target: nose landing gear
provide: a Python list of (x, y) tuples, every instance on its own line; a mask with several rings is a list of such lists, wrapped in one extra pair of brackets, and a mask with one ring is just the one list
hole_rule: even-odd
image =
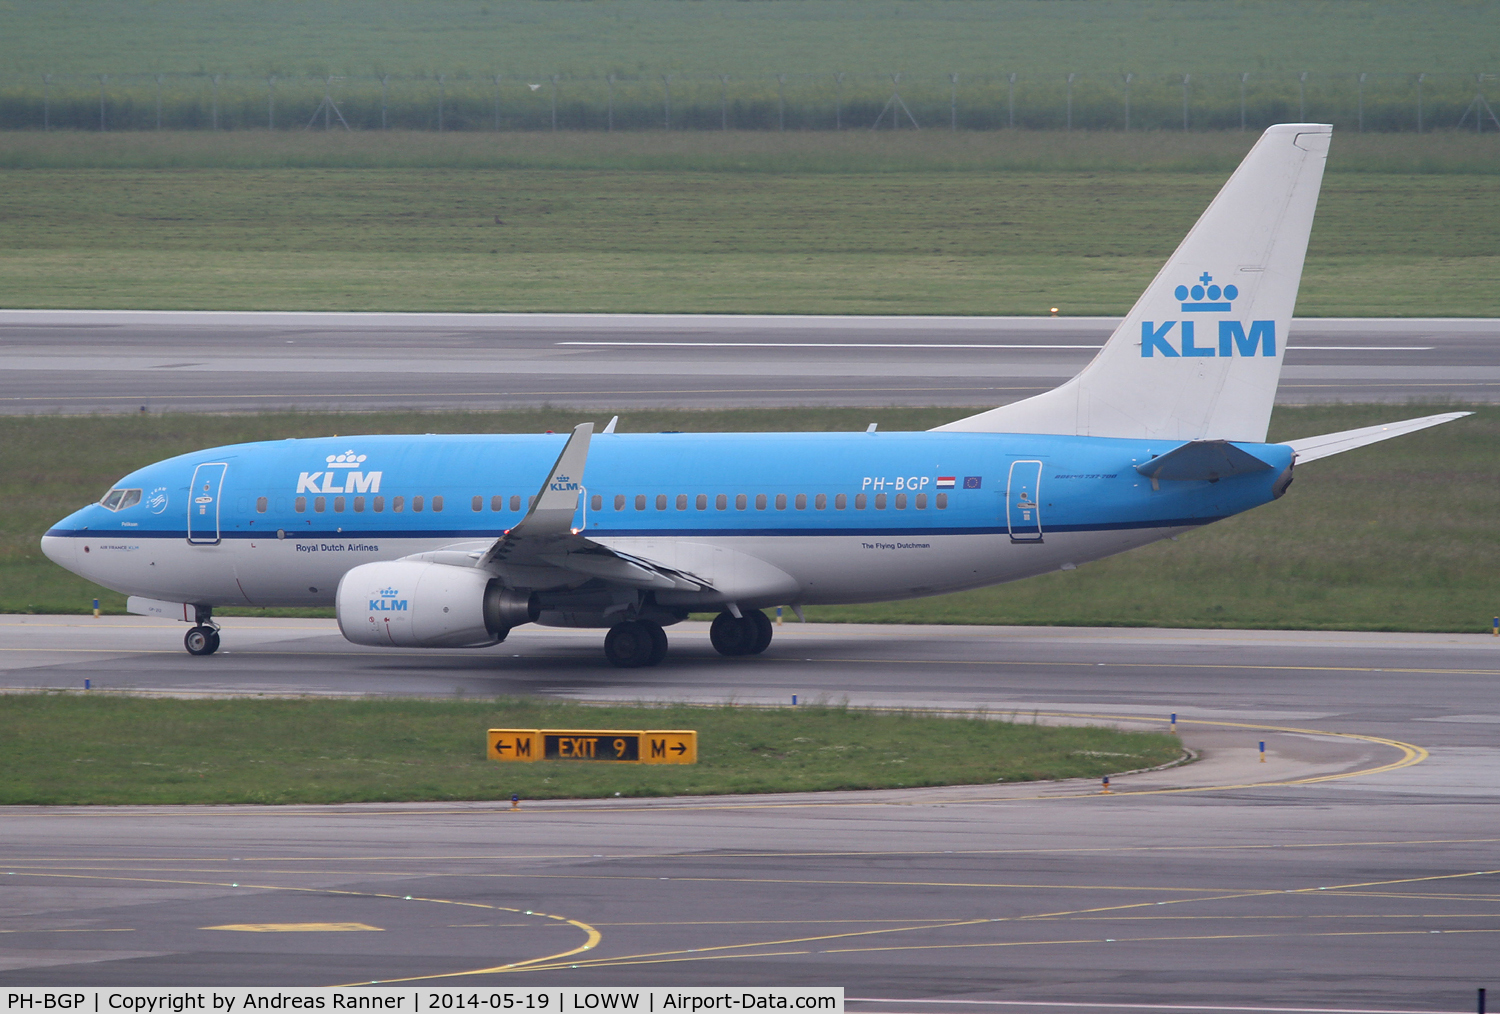
[(194, 626), (185, 634), (184, 645), (189, 654), (196, 656), (205, 656), (213, 654), (220, 646), (220, 634), (218, 625), (213, 622), (211, 606), (194, 606)]
[(212, 626), (193, 626), (185, 635), (184, 642), (186, 650), (191, 654), (197, 656), (204, 656), (213, 654), (220, 647), (220, 635), (218, 630)]

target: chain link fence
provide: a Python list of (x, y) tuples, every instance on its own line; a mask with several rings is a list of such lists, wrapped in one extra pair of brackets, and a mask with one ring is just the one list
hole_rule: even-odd
[(631, 76), (404, 75), (258, 78), (218, 74), (46, 75), (0, 80), (0, 130), (350, 130), (503, 131), (935, 129), (977, 131), (1017, 128), (1048, 130), (1258, 130), (1276, 121), (1332, 122), (1339, 129), (1377, 132), (1500, 131), (1500, 123), (1485, 94), (1496, 82), (1496, 74), (1361, 73), (1357, 74), (1251, 73), (1148, 75), (1063, 72), (1052, 75), (956, 72), (942, 75), (828, 73), (749, 76), (668, 74)]

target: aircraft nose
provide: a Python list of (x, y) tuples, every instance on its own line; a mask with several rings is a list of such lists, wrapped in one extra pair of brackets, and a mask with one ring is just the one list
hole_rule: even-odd
[(73, 573), (79, 573), (77, 566), (77, 552), (76, 539), (62, 536), (44, 535), (41, 540), (41, 548), (44, 554), (55, 563)]

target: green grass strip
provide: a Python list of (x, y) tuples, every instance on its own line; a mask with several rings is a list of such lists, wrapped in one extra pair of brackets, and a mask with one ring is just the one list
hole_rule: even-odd
[[(0, 804), (264, 804), (479, 800), (627, 797), (891, 788), (1089, 777), (1171, 763), (1184, 753), (1171, 734), (1036, 725), (1019, 715), (986, 715), (951, 718), (820, 705), (768, 709), (734, 706), (605, 706), (506, 698), (485, 701), (406, 699), (157, 699), (99, 694), (6, 695), (0, 710)], [(700, 763), (688, 767), (572, 761), (501, 763), (484, 759), (485, 731), (489, 728), (690, 728), (699, 730)]]

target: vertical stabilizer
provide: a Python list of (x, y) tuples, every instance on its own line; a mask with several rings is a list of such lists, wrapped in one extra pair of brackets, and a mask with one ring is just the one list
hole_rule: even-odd
[(1265, 440), (1332, 130), (1325, 124), (1280, 124), (1268, 128), (1095, 358), (1079, 375), (1053, 391), (935, 428), (947, 431), (1047, 433), (1134, 438)]

